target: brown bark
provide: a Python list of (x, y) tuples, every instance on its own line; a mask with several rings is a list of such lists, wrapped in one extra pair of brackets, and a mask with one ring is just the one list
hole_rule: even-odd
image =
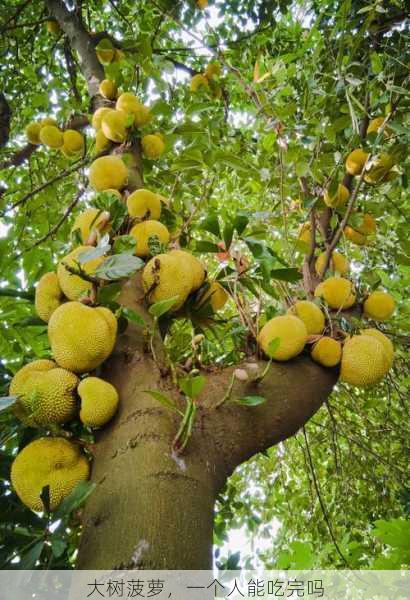
[[(284, 364), (274, 363), (260, 384), (238, 382), (234, 385), (231, 400), (215, 408), (228, 388), (233, 368), (221, 369), (206, 374), (206, 385), (199, 399), (199, 408), (192, 436), (183, 455), (177, 458), (170, 450), (180, 417), (151, 398), (144, 390), (157, 390), (170, 396), (183, 406), (183, 400), (168, 376), (164, 376), (147, 349), (141, 329), (130, 326), (120, 338), (115, 352), (102, 375), (118, 388), (121, 400), (120, 409), (114, 421), (98, 435), (92, 477), (98, 486), (88, 501), (84, 515), (84, 527), (77, 566), (81, 569), (137, 568), (142, 569), (207, 569), (212, 563), (213, 511), (216, 495), (237, 465), (259, 452), (294, 434), (314, 414), (329, 395), (337, 377), (335, 371), (323, 369), (305, 357)], [(141, 301), (142, 293), (135, 278), (125, 285), (121, 302), (148, 318)], [(268, 401), (257, 407), (248, 408), (235, 404), (232, 400), (251, 394), (264, 396)], [(157, 337), (155, 354), (161, 356), (161, 342)]]

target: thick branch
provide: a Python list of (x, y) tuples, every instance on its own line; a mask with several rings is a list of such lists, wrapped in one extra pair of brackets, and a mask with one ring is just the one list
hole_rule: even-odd
[(8, 103), (3, 93), (0, 93), (0, 148), (4, 146), (7, 142), (9, 138), (10, 126), (11, 115), (11, 111)]
[(5, 297), (20, 298), (32, 301), (34, 300), (34, 290), (21, 290), (9, 288), (0, 288), (0, 297)]

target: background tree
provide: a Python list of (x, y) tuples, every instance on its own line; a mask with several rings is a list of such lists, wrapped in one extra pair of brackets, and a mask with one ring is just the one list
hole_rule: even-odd
[[(64, 429), (93, 454), (93, 486), (83, 486), (52, 516), (37, 516), (22, 506), (9, 485), (9, 467), (17, 451), (40, 433), (22, 425), (9, 410), (2, 411), (2, 565), (68, 567), (76, 562), (80, 568), (206, 568), (211, 562), (214, 502), (218, 494), (214, 543), (222, 546), (230, 527), (241, 526), (261, 538), (271, 536), (273, 523), (281, 524), (273, 547), (248, 556), (219, 554), (220, 566), (253, 565), (258, 556), (268, 566), (398, 567), (409, 562), (406, 473), (408, 462), (405, 349), (408, 344), (404, 291), (408, 280), (406, 116), (408, 71), (405, 65), (406, 17), (404, 2), (271, 2), (219, 1), (202, 13), (193, 2), (66, 2), (51, 0), (41, 2), (4, 3), (2, 23), (2, 94), (0, 98), (1, 188), (1, 373), (5, 397), (11, 377), (24, 363), (50, 355), (46, 325), (36, 317), (33, 304), (35, 282), (71, 249), (70, 232), (75, 215), (94, 200), (87, 188), (87, 170), (95, 155), (93, 132), (87, 127), (91, 113), (106, 103), (97, 90), (105, 76), (151, 105), (156, 129), (165, 134), (166, 154), (156, 163), (141, 157), (138, 135), (125, 147), (136, 187), (142, 182), (171, 200), (164, 216), (175, 241), (197, 252), (231, 295), (230, 303), (205, 326), (199, 320), (159, 318), (147, 312), (137, 278), (106, 286), (104, 303), (122, 302), (120, 341), (102, 373), (121, 393), (120, 411), (110, 425), (95, 435), (75, 422)], [(337, 382), (337, 372), (319, 367), (306, 355), (285, 364), (273, 363), (260, 381), (251, 381), (249, 364), (259, 364), (259, 375), (267, 369), (255, 357), (254, 335), (263, 318), (280, 314), (293, 298), (311, 297), (318, 280), (314, 258), (324, 249), (327, 263), (335, 243), (352, 264), (351, 275), (361, 295), (382, 286), (395, 296), (397, 315), (382, 328), (396, 344), (395, 366), (383, 383), (368, 392)], [(73, 162), (56, 152), (26, 142), (23, 131), (28, 122), (52, 114), (62, 126), (86, 132), (85, 154)], [(349, 152), (362, 144), (372, 155), (394, 146), (397, 177), (374, 187), (345, 174), (344, 161)], [(184, 454), (170, 451), (181, 418), (143, 390), (159, 392), (184, 407), (184, 396), (198, 398), (199, 410)], [(376, 217), (377, 231), (372, 244), (359, 248), (343, 236), (343, 225), (359, 226), (355, 214), (365, 211)], [(222, 70), (215, 90), (191, 93), (190, 78), (203, 72), (210, 60), (219, 60)], [(337, 210), (322, 203), (326, 188), (332, 196), (341, 180), (351, 194), (347, 205)], [(95, 49), (106, 38), (123, 54), (103, 68)], [(386, 142), (383, 133), (365, 137), (369, 121), (382, 114), (391, 134)], [(338, 319), (337, 326), (348, 332), (358, 328), (358, 313)], [(306, 246), (298, 237), (299, 226), (307, 221), (316, 233)], [(227, 480), (235, 467), (262, 451)], [(266, 399), (256, 407), (250, 398)], [(392, 547), (388, 553), (375, 539)], [(191, 344), (200, 331), (206, 336)]]

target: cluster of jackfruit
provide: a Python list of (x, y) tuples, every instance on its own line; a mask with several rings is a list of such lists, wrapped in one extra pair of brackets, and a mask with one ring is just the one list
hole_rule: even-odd
[(191, 79), (190, 84), (190, 91), (194, 93), (201, 92), (209, 93), (211, 95), (216, 98), (220, 98), (222, 93), (221, 87), (219, 83), (219, 78), (221, 74), (221, 67), (219, 62), (213, 61), (208, 64), (203, 72), (195, 74)]
[(33, 145), (39, 145), (43, 144), (52, 149), (59, 149), (65, 157), (72, 159), (78, 158), (84, 153), (85, 145), (84, 137), (79, 131), (72, 129), (61, 130), (58, 126), (57, 121), (51, 117), (46, 117), (39, 121), (34, 121), (28, 124), (25, 130), (28, 142)]

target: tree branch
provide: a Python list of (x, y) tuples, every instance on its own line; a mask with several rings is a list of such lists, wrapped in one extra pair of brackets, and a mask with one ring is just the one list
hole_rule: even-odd
[(4, 94), (0, 92), (0, 148), (4, 146), (8, 142), (10, 130), (11, 110)]
[(7, 297), (20, 298), (32, 301), (34, 300), (34, 290), (28, 290), (28, 291), (9, 288), (0, 288), (0, 297)]

